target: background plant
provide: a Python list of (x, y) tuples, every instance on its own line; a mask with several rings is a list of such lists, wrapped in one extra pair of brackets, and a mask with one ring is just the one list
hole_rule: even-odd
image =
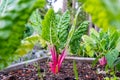
[(107, 65), (108, 63), (109, 68), (113, 68), (114, 67), (114, 63), (118, 57), (119, 55), (120, 50), (118, 44), (119, 46), (120, 41), (119, 40), (120, 38), (119, 33), (120, 35), (119, 31), (115, 30), (110, 31), (112, 30), (110, 30), (106, 32), (103, 31), (105, 30), (100, 30), (100, 31), (99, 33), (92, 28), (91, 30), (90, 28), (90, 36), (84, 35), (83, 37), (82, 35), (84, 50), (85, 50), (85, 54), (91, 57), (96, 57), (96, 61), (103, 56), (105, 56), (107, 60)]
[(16, 51), (16, 54), (21, 53), (19, 54), (23, 55), (30, 52), (36, 44), (40, 46), (41, 47), (45, 48), (46, 46), (45, 40), (42, 39), (41, 35), (42, 25), (42, 21), (44, 17), (45, 13), (43, 16), (43, 12), (41, 12), (42, 7), (41, 9), (37, 9), (33, 11), (28, 20), (26, 24), (25, 23), (24, 37), (22, 40), (20, 45)]
[[(80, 0), (78, 1), (82, 1), (84, 4), (84, 9), (91, 15), (93, 23), (104, 30), (105, 31), (107, 32), (104, 33), (99, 35), (106, 35), (101, 37), (103, 37), (103, 41), (102, 39), (101, 42), (98, 42), (102, 45), (100, 45), (101, 49), (100, 51), (103, 51), (102, 55), (99, 56), (95, 62), (100, 58), (103, 56), (105, 56), (107, 60), (108, 67), (115, 71), (114, 68), (115, 66), (116, 70), (120, 70), (120, 60), (118, 56), (119, 56), (119, 50), (120, 50), (119, 48), (120, 44), (119, 40), (118, 36), (119, 38), (119, 31), (113, 31), (116, 29), (120, 29), (120, 6), (119, 4), (120, 0), (83, 0), (85, 1)], [(94, 50), (93, 52), (94, 46), (93, 49), (89, 46), (87, 47), (88, 51), (91, 50), (91, 55), (89, 56), (93, 56)], [(84, 49), (84, 45), (82, 48)], [(107, 35), (104, 34), (107, 33)], [(96, 51), (95, 54), (97, 54)]]

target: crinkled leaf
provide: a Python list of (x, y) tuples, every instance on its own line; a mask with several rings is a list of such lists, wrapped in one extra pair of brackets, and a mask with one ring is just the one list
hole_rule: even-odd
[(110, 68), (112, 68), (115, 60), (116, 60), (119, 54), (119, 52), (115, 49), (111, 50), (105, 55), (105, 56), (107, 60), (107, 64), (108, 64)]
[(69, 11), (66, 11), (61, 17), (60, 15), (60, 20), (58, 22), (57, 26), (58, 36), (60, 43), (60, 47), (63, 49), (66, 42), (69, 30), (68, 31), (69, 27), (70, 19), (70, 15)]
[(41, 23), (42, 25), (42, 21), (40, 13), (38, 9), (34, 11), (30, 17), (29, 22), (28, 20), (28, 24), (32, 25), (30, 26), (33, 27), (34, 31), (39, 34), (41, 34), (42, 27)]
[(41, 34), (43, 39), (44, 39), (48, 42), (52, 43), (53, 44), (57, 44), (58, 40), (57, 31), (57, 27), (55, 21), (55, 14), (53, 9), (49, 9), (45, 16), (44, 20), (42, 22), (42, 34)]
[(115, 48), (115, 47), (117, 44), (117, 40), (119, 39), (119, 35), (117, 31), (116, 31), (110, 35), (110, 39), (109, 48)]
[(94, 47), (96, 43), (96, 41), (92, 38), (86, 35), (84, 35), (83, 34), (82, 39), (86, 44), (90, 44), (90, 46)]
[(120, 57), (118, 57), (114, 63), (115, 68), (120, 71)]
[(84, 22), (80, 24), (80, 25), (75, 31), (71, 39), (70, 44), (70, 48), (72, 53), (76, 54), (77, 53), (80, 46), (81, 37), (85, 34), (86, 34), (88, 27), (88, 23), (89, 22), (85, 21)]

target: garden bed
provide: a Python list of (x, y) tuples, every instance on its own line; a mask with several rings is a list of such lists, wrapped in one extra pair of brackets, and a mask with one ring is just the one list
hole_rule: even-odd
[(47, 57), (45, 58), (37, 59), (25, 62), (24, 62), (17, 64), (11, 66), (7, 68), (3, 71), (0, 72), (0, 80), (76, 80), (75, 77), (73, 69), (73, 61), (75, 61), (77, 66), (78, 76), (79, 74), (79, 80), (103, 80), (106, 76), (110, 77), (111, 76), (104, 73), (104, 68), (99, 66), (100, 65), (96, 65), (96, 67), (94, 68), (92, 68), (92, 64), (91, 64), (94, 59), (95, 58), (87, 58), (71, 57), (66, 57), (66, 58), (63, 63), (59, 73), (55, 74), (53, 74), (50, 70), (49, 63), (50, 59)]

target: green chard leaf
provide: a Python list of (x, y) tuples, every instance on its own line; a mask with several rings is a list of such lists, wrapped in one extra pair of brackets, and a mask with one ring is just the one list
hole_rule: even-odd
[(41, 16), (39, 10), (40, 9), (38, 9), (34, 11), (30, 17), (30, 18), (27, 24), (30, 25), (31, 25), (31, 26), (34, 30), (36, 33), (41, 34), (42, 27), (41, 23), (42, 25), (41, 21), (42, 22)]
[(42, 38), (46, 40), (46, 41), (51, 43), (52, 44), (57, 44), (57, 40), (58, 38), (57, 33), (57, 29), (55, 21), (55, 14), (53, 9), (49, 9), (45, 16), (44, 20), (42, 22), (42, 35), (41, 33)]
[(110, 38), (109, 48), (115, 48), (115, 47), (117, 44), (117, 40), (119, 39), (119, 35), (117, 31), (116, 31), (111, 34), (109, 40)]
[(119, 57), (115, 60), (114, 64), (115, 68), (119, 71), (120, 71), (120, 57)]
[(105, 56), (107, 60), (107, 63), (110, 68), (112, 68), (114, 63), (117, 59), (119, 54), (118, 50), (114, 49), (112, 50), (110, 50)]
[(70, 48), (72, 53), (76, 54), (80, 46), (81, 37), (85, 34), (86, 34), (88, 27), (88, 23), (89, 22), (85, 21), (84, 22), (80, 24), (80, 25), (75, 31), (70, 42)]
[[(55, 45), (57, 49), (58, 53), (64, 48), (67, 38), (69, 30), (68, 31), (69, 27), (70, 17), (69, 11), (66, 11), (62, 16), (57, 14), (55, 14), (53, 9), (49, 9), (45, 16), (44, 20), (42, 22), (42, 38), (46, 40), (48, 42)], [(61, 50), (58, 50), (59, 49)]]
[(57, 28), (58, 32), (58, 36), (60, 43), (60, 47), (63, 48), (66, 42), (69, 31), (68, 29), (69, 27), (70, 19), (70, 15), (69, 11), (66, 11), (61, 17), (58, 23)]

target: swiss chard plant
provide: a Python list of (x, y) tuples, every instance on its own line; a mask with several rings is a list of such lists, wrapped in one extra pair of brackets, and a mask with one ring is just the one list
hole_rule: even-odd
[[(73, 24), (71, 28), (70, 25), (70, 16), (69, 11), (67, 11), (62, 15), (55, 14), (53, 9), (49, 9), (46, 15), (45, 16), (44, 20), (42, 22), (42, 33), (41, 35), (44, 40), (46, 40), (46, 44), (47, 43), (52, 56), (52, 60), (49, 64), (52, 72), (55, 74), (59, 72), (60, 68), (65, 57), (67, 53), (68, 48), (72, 50), (71, 51), (75, 50), (74, 46), (75, 47), (79, 46), (81, 38), (82, 35), (86, 33), (88, 24), (88, 22), (85, 22), (81, 23), (81, 24), (77, 29), (76, 26), (76, 21), (78, 14), (80, 10), (79, 9), (73, 21)], [(72, 49), (73, 47), (74, 49)], [(76, 49), (77, 51), (77, 48)]]
[[(7, 1), (5, 2), (4, 2), (5, 0), (1, 0), (0, 1), (0, 4), (2, 4), (1, 2), (2, 2), (6, 3), (4, 5), (6, 6), (3, 6), (3, 7), (0, 11), (0, 69), (2, 69), (9, 65), (14, 59), (20, 55), (21, 54), (15, 54), (16, 49), (18, 48), (20, 44), (22, 39), (23, 39), (24, 29), (25, 29), (25, 25), (29, 17), (33, 11), (37, 8), (43, 7), (45, 2), (44, 0), (6, 0)], [(3, 5), (0, 5), (0, 8), (1, 6)]]
[[(105, 31), (107, 32), (105, 32), (95, 33), (93, 37), (92, 36), (88, 37), (89, 36), (84, 36), (84, 37), (85, 42), (89, 42), (87, 43), (86, 44), (87, 47), (86, 50), (91, 53), (87, 54), (90, 56), (94, 56), (96, 54), (97, 57), (95, 62), (99, 61), (97, 60), (99, 59), (99, 60), (100, 64), (104, 66), (104, 65), (108, 64), (107, 66), (112, 69), (119, 70), (120, 70), (120, 60), (119, 56), (120, 48), (120, 40), (119, 36), (120, 34), (119, 34), (120, 32), (116, 30), (115, 32), (114, 29), (120, 29), (120, 6), (119, 4), (120, 0), (78, 0), (81, 1), (84, 3), (84, 9), (91, 15), (93, 23), (104, 30)], [(86, 38), (88, 39), (85, 40), (85, 38)], [(98, 58), (100, 58), (102, 59), (100, 59)]]
[(115, 30), (110, 31), (112, 30), (110, 30), (106, 32), (102, 30), (100, 30), (100, 32), (95, 31), (93, 28), (90, 30), (90, 36), (85, 35), (83, 36), (82, 37), (84, 43), (83, 43), (84, 45), (86, 54), (91, 57), (96, 57), (96, 61), (98, 60), (100, 64), (100, 65), (104, 66), (104, 65), (108, 64), (109, 68), (110, 68), (114, 67), (114, 63), (117, 59), (119, 55), (120, 49), (118, 45), (120, 44), (120, 38), (119, 33), (120, 35), (119, 31)]

